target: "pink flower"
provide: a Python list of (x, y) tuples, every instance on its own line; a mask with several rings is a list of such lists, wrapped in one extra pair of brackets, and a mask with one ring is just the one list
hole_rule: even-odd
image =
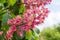
[(17, 30), (15, 25), (12, 25), (7, 32), (6, 37), (7, 39), (11, 39), (9, 38), (13, 37), (13, 33)]
[(11, 30), (14, 31), (16, 31), (16, 26), (14, 24), (12, 27), (11, 25)]
[(14, 18), (13, 19), (15, 25), (20, 25), (22, 21), (22, 19), (20, 15), (18, 15)]
[(3, 31), (0, 31), (0, 35), (4, 34), (3, 33)]
[(22, 21), (22, 19), (20, 15), (17, 15), (16, 17), (11, 20), (8, 20), (7, 23), (11, 25), (20, 25)]
[(12, 35), (14, 34), (10, 33), (6, 35), (6, 39), (9, 40), (14, 36)]
[(7, 22), (8, 24), (13, 25), (13, 20), (8, 20)]
[(23, 36), (23, 32), (21, 31), (19, 31), (17, 32), (19, 36)]
[(35, 6), (39, 7), (41, 5), (45, 5), (50, 3), (52, 1), (50, 0), (22, 0), (22, 3), (25, 3), (25, 6)]

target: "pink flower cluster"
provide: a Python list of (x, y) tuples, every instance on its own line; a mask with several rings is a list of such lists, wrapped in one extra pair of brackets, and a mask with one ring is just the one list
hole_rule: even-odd
[(14, 20), (10, 20), (9, 19), (8, 24), (13, 25), (17, 25), (21, 24), (22, 20), (21, 16), (17, 15), (19, 16), (17, 16), (14, 18), (12, 19)]
[(22, 3), (24, 3), (26, 7), (27, 6), (38, 6), (38, 8), (41, 4), (42, 5), (50, 4), (51, 0), (22, 0)]
[(28, 24), (29, 26), (34, 25), (32, 26), (37, 25), (41, 23), (44, 22), (45, 17), (49, 16), (48, 15), (49, 10), (47, 8), (41, 7), (41, 9), (38, 8), (34, 9), (29, 9), (25, 12), (23, 16), (24, 18), (24, 22)]
[[(16, 31), (18, 35), (22, 36), (23, 35), (23, 31), (28, 32), (31, 28), (33, 30), (36, 24), (37, 25), (40, 24), (44, 22), (45, 18), (48, 16), (48, 12), (50, 11), (47, 8), (44, 8), (44, 6), (45, 4), (49, 4), (51, 2), (51, 0), (22, 0), (22, 3), (24, 3), (26, 7), (28, 6), (30, 7), (33, 6), (32, 8), (28, 8), (28, 9), (26, 9), (26, 11), (23, 13), (22, 17), (21, 15), (18, 15), (16, 17), (10, 20), (8, 20), (8, 24), (12, 26), (9, 28), (9, 30), (7, 31), (7, 34), (6, 36), (9, 40), (11, 37), (13, 37), (13, 34)], [(36, 7), (34, 8), (34, 7)], [(22, 31), (22, 30), (24, 30)]]
[(21, 16), (17, 15), (19, 16), (17, 16), (14, 18), (10, 20), (9, 19), (7, 23), (11, 25), (9, 28), (9, 30), (8, 30), (5, 38), (8, 40), (12, 38), (14, 33), (14, 32), (18, 32), (16, 33), (20, 36), (22, 36), (22, 32), (21, 31), (17, 29), (17, 25), (18, 27), (21, 23), (22, 22), (21, 18), (22, 20)]
[(48, 13), (49, 12), (48, 9), (42, 7), (41, 9), (35, 8), (37, 9), (30, 9), (26, 10), (26, 13), (25, 11), (22, 18), (20, 15), (19, 15), (14, 18), (10, 20), (8, 20), (8, 24), (12, 25), (11, 26), (8, 31), (7, 34), (6, 38), (7, 36), (7, 38), (11, 38), (14, 32), (17, 31), (18, 35), (22, 36), (23, 32), (21, 31), (22, 30), (18, 31), (17, 27), (27, 32), (31, 29), (33, 29), (35, 25), (37, 25), (44, 22), (44, 20)]
[(6, 40), (8, 40), (12, 37), (14, 36), (12, 36), (13, 34), (16, 30), (16, 26), (14, 25), (12, 25), (7, 32), (6, 38), (8, 39)]

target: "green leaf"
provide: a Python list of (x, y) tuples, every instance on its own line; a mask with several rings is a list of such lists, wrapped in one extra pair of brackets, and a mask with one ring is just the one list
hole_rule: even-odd
[(3, 6), (1, 3), (0, 7), (0, 11), (3, 7)]
[(32, 36), (32, 31), (30, 29), (29, 32), (26, 32), (26, 39), (28, 39), (29, 40)]
[(0, 35), (0, 40), (5, 40), (3, 35)]
[(18, 36), (17, 32), (14, 32), (13, 37), (12, 36), (11, 40), (21, 40), (21, 37)]
[(0, 22), (0, 32), (1, 30), (1, 20)]
[(39, 40), (39, 37), (37, 36), (35, 36), (35, 40)]
[(16, 2), (16, 0), (8, 0), (8, 2), (12, 7)]
[(40, 30), (37, 28), (35, 28), (35, 32), (38, 34), (40, 34)]
[(2, 14), (1, 16), (2, 12), (0, 12), (0, 21), (2, 18)]
[(8, 20), (11, 19), (11, 15), (7, 13), (5, 13), (2, 18), (2, 28), (5, 32), (6, 31), (9, 29), (9, 25), (7, 23)]
[(19, 7), (15, 5), (12, 9), (13, 13), (16, 15), (20, 14), (19, 13)]
[(34, 36), (33, 36), (28, 40), (35, 40)]
[(3, 15), (7, 12), (0, 11), (0, 20), (2, 20)]
[(22, 4), (19, 9), (19, 12), (20, 14), (24, 12), (25, 11), (25, 7), (24, 4)]
[(7, 1), (5, 0), (0, 0), (0, 3), (5, 3)]
[(4, 6), (5, 8), (10, 6), (7, 1), (6, 3), (5, 1)]

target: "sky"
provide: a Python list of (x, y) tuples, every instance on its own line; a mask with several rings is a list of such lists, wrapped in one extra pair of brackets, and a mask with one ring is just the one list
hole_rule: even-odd
[(52, 26), (52, 25), (60, 23), (60, 0), (52, 0), (51, 4), (50, 4), (46, 6), (50, 11), (50, 12), (44, 23), (39, 25), (38, 27), (40, 30), (41, 31), (46, 27)]

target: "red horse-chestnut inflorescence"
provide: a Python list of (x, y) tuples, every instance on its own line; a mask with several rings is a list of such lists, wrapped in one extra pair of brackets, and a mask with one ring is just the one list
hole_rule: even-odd
[[(22, 0), (22, 2), (26, 8), (26, 9), (21, 17), (21, 15), (18, 15), (15, 18), (8, 20), (8, 24), (11, 25), (8, 31), (7, 31), (6, 38), (9, 40), (10, 38), (13, 37), (13, 33), (16, 31), (19, 36), (23, 36), (23, 31), (27, 32), (31, 29), (33, 30), (35, 26), (36, 25), (43, 23), (45, 18), (48, 16), (48, 12), (50, 11), (47, 8), (44, 8), (44, 7), (46, 4), (49, 4), (51, 2), (51, 0)], [(1, 31), (0, 34), (1, 34)], [(22, 31), (22, 30), (24, 30)]]

